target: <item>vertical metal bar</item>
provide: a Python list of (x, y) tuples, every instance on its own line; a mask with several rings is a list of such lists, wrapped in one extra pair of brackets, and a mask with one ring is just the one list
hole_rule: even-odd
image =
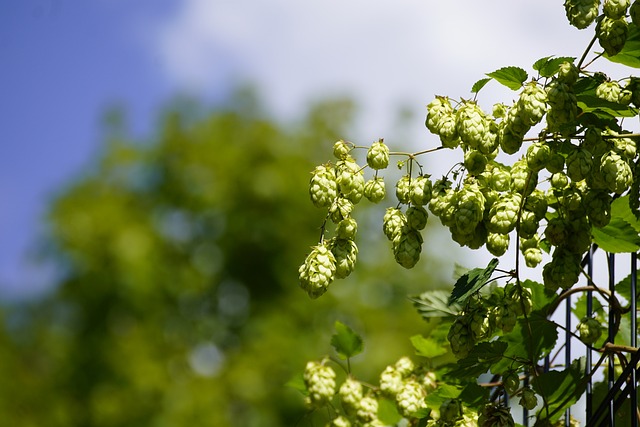
[[(615, 294), (615, 257), (612, 252), (608, 257), (609, 261), (608, 265), (609, 269), (609, 290), (612, 296)], [(611, 390), (614, 385), (615, 374), (614, 365), (614, 357), (610, 354), (608, 357), (608, 389)], [(609, 309), (608, 342), (614, 342), (613, 329), (613, 325), (615, 321), (613, 311), (609, 305)], [(611, 426), (614, 426), (614, 399), (609, 400), (609, 421)]]
[[(570, 296), (566, 298), (565, 328), (565, 370), (571, 365), (571, 298)], [(565, 412), (565, 427), (570, 427), (570, 417), (571, 411), (569, 407)]]
[[(586, 419), (589, 420), (593, 412), (593, 383), (591, 375), (592, 367), (592, 351), (589, 349), (586, 350), (586, 371), (585, 373), (588, 379), (586, 390)], [(591, 286), (594, 284), (591, 278), (593, 277), (593, 260), (594, 248), (593, 246), (589, 249), (587, 271), (589, 277), (589, 281), (588, 285)], [(587, 291), (587, 304), (586, 311), (587, 317), (591, 317), (593, 313), (593, 295), (592, 291)]]
[[(630, 303), (630, 321), (631, 325), (630, 342), (632, 347), (637, 347), (637, 321), (636, 317), (637, 309), (636, 305), (637, 269), (637, 253), (631, 253), (631, 266)], [(637, 410), (637, 389), (636, 366), (631, 370), (630, 377), (631, 386), (630, 399), (630, 415), (631, 427), (638, 427)]]
[[(524, 407), (522, 408), (523, 412), (523, 418), (522, 423), (524, 427), (528, 427), (528, 422), (529, 412), (527, 408)], [(525, 369), (525, 377), (523, 383), (523, 384), (526, 388), (529, 384), (529, 371)]]

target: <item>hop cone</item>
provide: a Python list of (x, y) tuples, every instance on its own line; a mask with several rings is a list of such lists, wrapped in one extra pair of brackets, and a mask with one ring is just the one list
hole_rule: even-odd
[(521, 396), (518, 403), (522, 406), (528, 410), (532, 410), (537, 406), (538, 402), (537, 397), (535, 393), (531, 388), (527, 386), (528, 387), (524, 387), (521, 393)]
[(511, 171), (512, 187), (513, 190), (527, 197), (536, 188), (538, 180), (538, 172), (531, 170), (527, 164), (526, 159), (521, 159), (513, 164)]
[(483, 219), (485, 199), (482, 193), (476, 184), (469, 184), (464, 186), (457, 195), (456, 199), (456, 203), (454, 216), (456, 229), (464, 234), (469, 234), (473, 232), (478, 224)]
[(349, 199), (342, 197), (338, 197), (332, 205), (330, 206), (329, 211), (330, 219), (336, 224), (350, 217), (354, 205)]
[(420, 230), (424, 229), (427, 223), (428, 216), (428, 212), (424, 207), (420, 206), (412, 206), (408, 208), (405, 215), (407, 220), (407, 226), (414, 230)]
[(577, 67), (572, 62), (564, 61), (559, 67), (556, 77), (559, 82), (566, 84), (570, 86), (576, 83), (579, 76), (579, 71)]
[(627, 39), (628, 33), (628, 24), (624, 18), (616, 19), (612, 19), (605, 16), (600, 22), (599, 20), (596, 30), (596, 34), (600, 45), (605, 51), (608, 56), (614, 56), (622, 50)]
[(439, 135), (441, 126), (441, 120), (444, 115), (452, 113), (453, 109), (450, 103), (448, 98), (439, 96), (437, 96), (432, 102), (427, 105), (427, 116), (425, 124), (428, 129), (433, 133)]
[(339, 389), (338, 393), (341, 399), (343, 408), (344, 408), (346, 413), (351, 414), (355, 413), (360, 402), (363, 397), (363, 387), (361, 383), (349, 375), (345, 380)]
[(484, 114), (478, 105), (472, 102), (466, 102), (463, 106), (458, 109), (456, 119), (456, 125), (458, 134), (463, 143), (470, 149), (477, 149), (485, 138), (488, 137), (489, 129), (489, 124)]
[(422, 248), (423, 239), (419, 231), (410, 229), (403, 229), (393, 240), (393, 249), (396, 262), (407, 269), (414, 267), (419, 260)]
[(583, 180), (591, 171), (593, 163), (591, 154), (588, 150), (581, 148), (575, 148), (568, 157), (566, 161), (567, 169), (567, 175), (571, 180), (575, 182)]
[(587, 216), (591, 225), (598, 228), (601, 228), (605, 226), (610, 222), (611, 216), (611, 208), (612, 198), (608, 192), (604, 191), (591, 190), (587, 192), (584, 198), (584, 203)]
[(611, 152), (603, 156), (600, 167), (600, 171), (608, 189), (615, 193), (620, 194), (627, 190), (631, 185), (633, 181), (632, 171), (630, 165), (615, 152)]
[(572, 25), (579, 29), (585, 29), (595, 20), (598, 15), (598, 9), (600, 4), (600, 0), (566, 0), (564, 5), (565, 7), (566, 15), (571, 25)]
[(523, 121), (525, 121), (528, 125), (533, 126), (541, 121), (547, 109), (547, 103), (546, 105), (547, 95), (545, 90), (534, 81), (525, 85), (525, 86), (517, 102), (518, 108)]
[(577, 282), (580, 274), (580, 257), (562, 248), (558, 248), (553, 253), (552, 260), (543, 267), (543, 279), (545, 287), (555, 292), (558, 288), (567, 289)]
[(419, 411), (426, 408), (426, 405), (425, 401), (426, 393), (422, 385), (413, 379), (405, 380), (405, 383), (400, 391), (396, 396), (396, 403), (400, 413), (406, 417), (411, 417)]
[(508, 234), (493, 233), (489, 232), (487, 236), (486, 249), (493, 255), (497, 257), (504, 255), (508, 248), (510, 239)]
[(534, 172), (538, 172), (544, 168), (548, 162), (551, 152), (549, 146), (543, 143), (534, 143), (527, 148), (526, 161), (527, 165), (530, 170)]
[(369, 423), (377, 420), (378, 406), (378, 401), (374, 397), (370, 396), (366, 396), (361, 399), (357, 406), (356, 412), (356, 416), (357, 420), (361, 423)]
[(307, 363), (303, 376), (304, 381), (308, 392), (311, 404), (315, 407), (321, 406), (329, 402), (335, 394), (335, 389), (336, 385), (335, 381), (336, 375), (332, 368), (317, 362), (311, 361)]
[(369, 180), (365, 183), (364, 190), (364, 197), (368, 200), (373, 203), (378, 203), (384, 199), (386, 195), (386, 191), (383, 177), (377, 177)]
[(639, 26), (640, 26), (640, 0), (634, 0), (629, 9), (629, 14), (634, 25)]
[(330, 245), (331, 251), (334, 255), (336, 268), (335, 273), (335, 277), (340, 279), (348, 277), (354, 269), (358, 253), (358, 249), (354, 241), (349, 239), (332, 239)]
[(333, 202), (337, 195), (337, 190), (336, 175), (333, 167), (326, 165), (319, 165), (314, 169), (310, 182), (309, 192), (312, 203), (318, 208), (329, 207)]
[(345, 160), (350, 157), (350, 152), (352, 148), (349, 144), (342, 140), (339, 140), (334, 144), (333, 149), (333, 153), (335, 157), (339, 160)]
[(413, 205), (422, 206), (428, 204), (432, 197), (432, 184), (428, 175), (420, 175), (411, 181), (410, 197), (410, 201)]
[(596, 342), (601, 335), (602, 331), (602, 328), (600, 324), (596, 319), (592, 318), (583, 318), (578, 326), (578, 330), (580, 338), (584, 343), (588, 344), (592, 344)]
[(397, 199), (400, 203), (407, 204), (410, 202), (411, 186), (412, 181), (410, 175), (404, 175), (397, 181), (395, 189)]
[(363, 195), (365, 180), (359, 166), (351, 158), (343, 161), (339, 161), (337, 167), (338, 172), (336, 176), (336, 180), (339, 189), (343, 196), (356, 205), (361, 199)]
[(596, 96), (604, 100), (614, 103), (619, 103), (621, 99), (622, 89), (617, 81), (605, 81), (598, 85), (596, 89)]
[(625, 16), (630, 5), (630, 0), (604, 0), (603, 7), (603, 12), (606, 17), (613, 19), (617, 19), (621, 18)]
[(387, 209), (383, 218), (383, 230), (388, 239), (392, 241), (394, 240), (396, 236), (400, 234), (407, 222), (406, 216), (402, 213), (398, 208), (387, 208)]
[(499, 406), (494, 404), (488, 404), (483, 409), (478, 418), (478, 427), (514, 427), (515, 424), (508, 407)]
[(357, 221), (353, 218), (348, 218), (337, 224), (336, 230), (336, 234), (339, 239), (349, 239), (354, 240), (357, 232)]
[(382, 139), (381, 140), (374, 142), (369, 149), (367, 155), (367, 164), (373, 169), (378, 170), (387, 168), (389, 161), (389, 151), (388, 147), (384, 143)]
[(390, 396), (394, 396), (402, 390), (403, 384), (403, 377), (402, 373), (397, 370), (395, 366), (387, 366), (380, 376), (380, 388), (382, 392)]
[(458, 316), (450, 328), (447, 338), (451, 346), (451, 349), (456, 358), (461, 359), (466, 357), (474, 344), (466, 317)]
[(500, 200), (493, 205), (489, 214), (489, 222), (487, 225), (488, 231), (496, 233), (507, 234), (515, 228), (519, 209), (520, 208), (521, 196), (516, 193), (502, 195)]
[(324, 244), (314, 246), (304, 262), (299, 269), (299, 277), (300, 285), (308, 294), (312, 298), (316, 298), (325, 293), (328, 286), (335, 278), (336, 270), (336, 261), (334, 256), (330, 249)]

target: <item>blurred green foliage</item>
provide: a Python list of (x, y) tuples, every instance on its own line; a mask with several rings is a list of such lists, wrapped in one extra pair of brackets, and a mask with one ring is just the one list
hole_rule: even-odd
[(297, 285), (297, 268), (318, 238), (323, 214), (309, 203), (307, 184), (314, 165), (329, 160), (334, 140), (346, 137), (356, 109), (348, 99), (317, 103), (300, 120), (285, 124), (271, 120), (254, 97), (246, 94), (235, 97), (224, 109), (206, 110), (190, 102), (177, 103), (162, 115), (157, 133), (146, 141), (133, 140), (117, 113), (107, 124), (102, 151), (86, 171), (57, 195), (50, 208), (44, 258), (61, 273), (48, 296), (24, 305), (6, 306), (0, 314), (0, 422), (2, 426), (116, 426), (120, 427), (273, 426), (308, 425), (321, 415), (304, 413), (301, 393), (284, 385), (304, 368), (305, 361), (329, 353), (334, 321), (340, 319), (366, 338), (365, 353), (353, 360), (353, 367), (363, 379), (412, 351), (408, 337), (425, 330), (405, 295), (439, 286), (437, 259), (423, 259), (413, 276), (397, 266), (379, 229), (382, 209), (359, 209), (361, 264), (353, 275), (332, 285), (327, 295), (313, 302)]

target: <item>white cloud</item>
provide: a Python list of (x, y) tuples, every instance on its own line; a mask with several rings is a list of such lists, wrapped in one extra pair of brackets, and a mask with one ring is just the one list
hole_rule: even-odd
[[(562, 5), (556, 2), (529, 2), (508, 0), (452, 2), (420, 0), (397, 0), (393, 2), (374, 2), (363, 0), (310, 0), (303, 2), (292, 0), (237, 0), (229, 1), (185, 0), (176, 14), (160, 26), (156, 34), (156, 46), (168, 77), (184, 88), (203, 90), (236, 81), (248, 80), (257, 83), (264, 91), (270, 104), (279, 113), (288, 115), (300, 110), (306, 100), (329, 93), (355, 94), (365, 107), (364, 116), (373, 115), (381, 120), (366, 120), (384, 128), (401, 100), (413, 108), (421, 108), (436, 94), (446, 94), (454, 97), (467, 96), (471, 85), (485, 73), (506, 65), (516, 65), (527, 68), (540, 57), (553, 54), (579, 56), (591, 37), (590, 30), (581, 32), (567, 26)], [(494, 91), (513, 96), (491, 85), (484, 96), (490, 99)], [(376, 134), (385, 129), (375, 129)]]

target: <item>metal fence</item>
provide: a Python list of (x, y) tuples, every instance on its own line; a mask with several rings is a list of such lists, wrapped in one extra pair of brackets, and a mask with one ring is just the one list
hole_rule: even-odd
[[(586, 358), (586, 374), (589, 379), (586, 387), (586, 391), (580, 405), (584, 404), (585, 413), (576, 415), (584, 415), (587, 427), (613, 426), (622, 424), (637, 427), (639, 423), (640, 412), (638, 411), (637, 380), (640, 358), (640, 352), (630, 351), (623, 355), (610, 353), (605, 359), (603, 363), (594, 365), (594, 359), (600, 360), (601, 354), (581, 345), (572, 352), (571, 342), (577, 338), (572, 337), (572, 300), (569, 296), (566, 301), (564, 324), (566, 331), (561, 349), (564, 353), (565, 366), (569, 366), (574, 358), (580, 355)], [(594, 274), (599, 274), (608, 280), (608, 290), (612, 295), (616, 295), (615, 284), (624, 276), (630, 275), (630, 298), (628, 309), (624, 315), (629, 317), (630, 333), (629, 341), (632, 348), (637, 348), (637, 321), (636, 316), (637, 282), (637, 253), (621, 255), (604, 254), (606, 261), (606, 271), (597, 271), (602, 265), (597, 266), (593, 256), (597, 250), (594, 246), (585, 257), (582, 263), (590, 278), (594, 278)], [(604, 399), (594, 399), (594, 377), (606, 379), (606, 393)], [(613, 310), (608, 309), (609, 327), (607, 341), (613, 344), (615, 319)], [(593, 314), (595, 297), (592, 291), (587, 291), (587, 317)], [(522, 423), (525, 427), (530, 425), (529, 412), (523, 409)], [(570, 426), (571, 410), (567, 410), (564, 417), (564, 426)], [(544, 363), (544, 370), (551, 370), (549, 356)], [(623, 370), (616, 375), (615, 358)], [(624, 404), (627, 413), (622, 419), (620, 412)], [(589, 285), (595, 285), (590, 279)], [(625, 263), (629, 262), (627, 270)], [(627, 271), (621, 274), (620, 270)]]

